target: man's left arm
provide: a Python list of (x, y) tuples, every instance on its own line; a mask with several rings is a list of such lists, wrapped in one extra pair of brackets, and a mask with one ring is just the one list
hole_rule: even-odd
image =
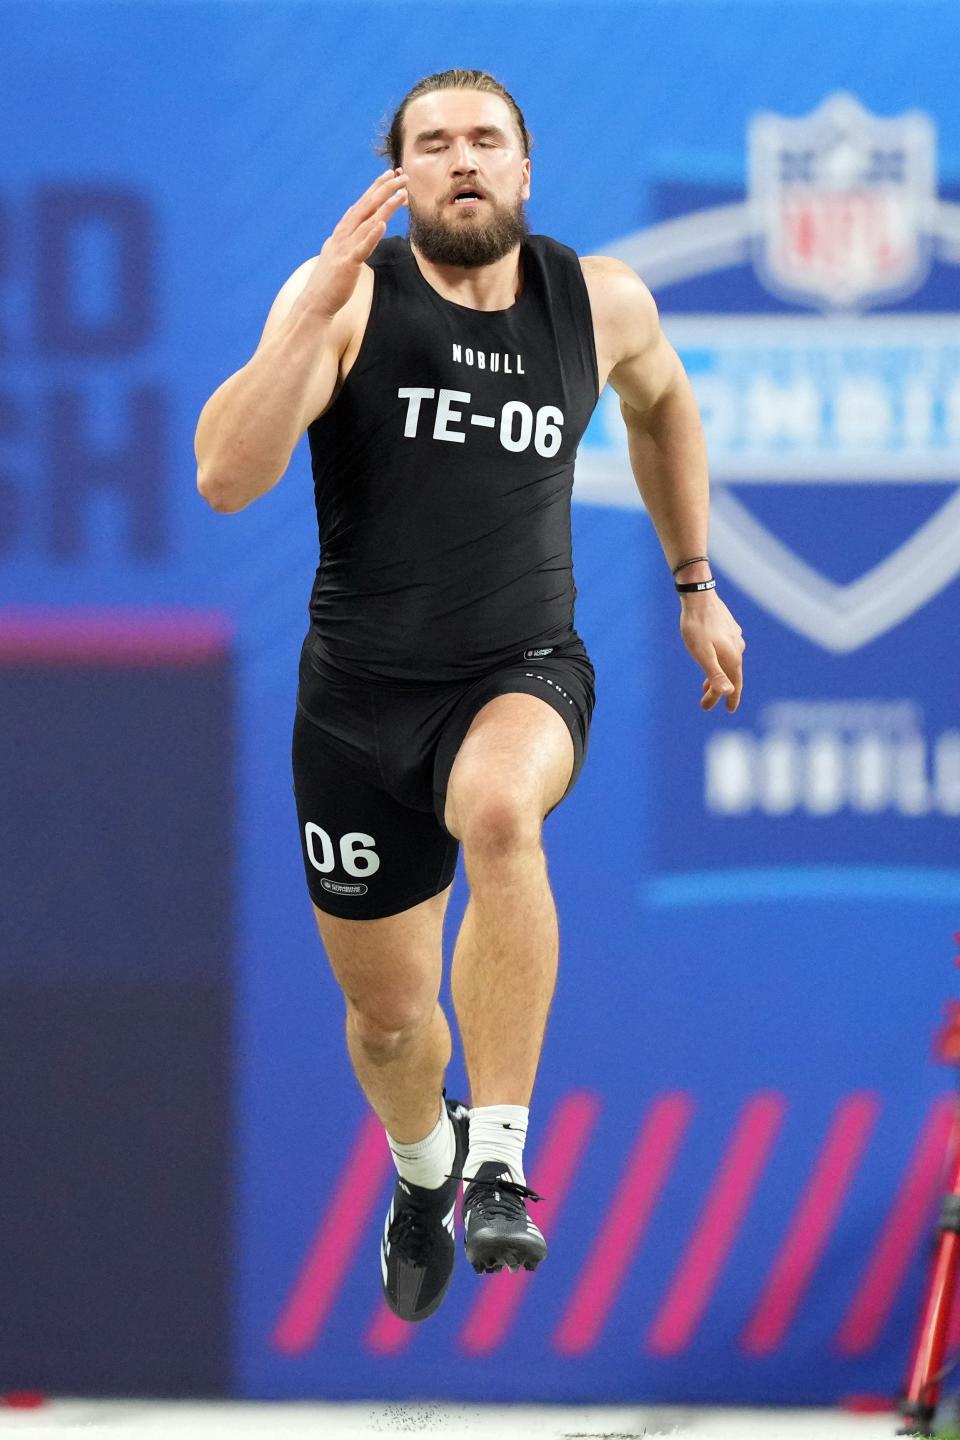
[[(671, 570), (683, 560), (707, 553), (709, 487), (706, 447), (696, 401), (682, 364), (663, 332), (653, 297), (634, 272), (621, 262), (607, 257), (586, 257), (582, 263), (593, 310), (601, 373), (619, 394), (633, 474)], [(742, 688), (743, 632), (715, 590), (680, 594), (680, 631), (689, 652), (704, 671), (702, 708), (709, 711), (723, 697), (729, 712), (738, 709)], [(702, 562), (683, 568), (675, 578), (681, 583), (711, 579), (708, 563)]]

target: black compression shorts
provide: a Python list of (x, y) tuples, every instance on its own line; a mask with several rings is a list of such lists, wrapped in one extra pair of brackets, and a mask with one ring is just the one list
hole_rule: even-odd
[(519, 692), (538, 696), (558, 712), (570, 728), (575, 762), (566, 793), (572, 789), (584, 762), (595, 698), (593, 667), (578, 636), (554, 648), (550, 656), (517, 660), (475, 680), (406, 686), (360, 681), (330, 668), (314, 655), (311, 631), (302, 650), (293, 743), (294, 790), (308, 890), (314, 903), (323, 911), (346, 918), (373, 919), (396, 914), (444, 890), (453, 880), (459, 846), (443, 824), (448, 779), (457, 753), (476, 712), (497, 695)]

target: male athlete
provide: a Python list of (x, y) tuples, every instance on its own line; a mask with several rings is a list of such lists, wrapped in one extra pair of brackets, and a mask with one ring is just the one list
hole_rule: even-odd
[[(530, 1101), (557, 970), (559, 929), (540, 839), (544, 818), (568, 794), (582, 767), (594, 701), (593, 668), (573, 624), (570, 505), (576, 449), (605, 383), (619, 392), (635, 477), (680, 592), (681, 637), (704, 672), (702, 707), (740, 704), (742, 631), (715, 592), (706, 555), (709, 482), (697, 407), (680, 362), (661, 332), (653, 299), (634, 272), (613, 258), (584, 257), (526, 228), (531, 139), (514, 98), (484, 72), (455, 70), (421, 80), (401, 104), (384, 146), (392, 164), (349, 209), (319, 252), (296, 270), (277, 294), (255, 355), (216, 391), (201, 413), (196, 440), (199, 489), (214, 510), (237, 512), (278, 483), (304, 430), (311, 448), (322, 553), (301, 660), (293, 749), (295, 792), (307, 880), (323, 944), (346, 999), (347, 1044), (358, 1081), (384, 1126), (399, 1176), (380, 1247), (384, 1294), (394, 1313), (411, 1322), (432, 1315), (447, 1293), (455, 1257), (454, 1216), (462, 1178), (465, 1252), (478, 1272), (535, 1267), (547, 1252), (543, 1236), (528, 1214), (523, 1155)], [(450, 1029), (438, 1002), (443, 920), (460, 843), (471, 893), (453, 958), (452, 984), (473, 1108), (446, 1099), (442, 1081), (451, 1053)], [(410, 238), (383, 239), (390, 218), (406, 204)]]

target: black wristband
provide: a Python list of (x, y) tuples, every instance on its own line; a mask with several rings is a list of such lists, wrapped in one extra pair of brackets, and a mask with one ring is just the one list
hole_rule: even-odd
[(675, 587), (676, 591), (682, 594), (689, 593), (694, 593), (715, 590), (716, 586), (716, 580), (712, 578), (710, 580), (684, 583), (675, 583)]
[(709, 557), (706, 555), (699, 555), (684, 560), (678, 563), (673, 569), (671, 573), (675, 576), (682, 569), (690, 565), (700, 562), (704, 562), (709, 563)]

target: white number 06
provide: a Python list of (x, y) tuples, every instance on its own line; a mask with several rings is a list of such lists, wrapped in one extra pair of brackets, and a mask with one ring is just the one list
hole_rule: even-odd
[[(376, 844), (374, 837), (362, 832), (348, 832), (339, 841), (340, 860), (344, 869), (350, 876), (365, 877), (373, 874), (380, 868), (380, 858), (372, 847)], [(322, 873), (328, 873), (335, 868), (334, 846), (330, 836), (324, 829), (308, 821), (305, 826), (305, 839), (307, 855), (313, 867)], [(316, 851), (318, 843), (320, 851), (319, 859)]]

